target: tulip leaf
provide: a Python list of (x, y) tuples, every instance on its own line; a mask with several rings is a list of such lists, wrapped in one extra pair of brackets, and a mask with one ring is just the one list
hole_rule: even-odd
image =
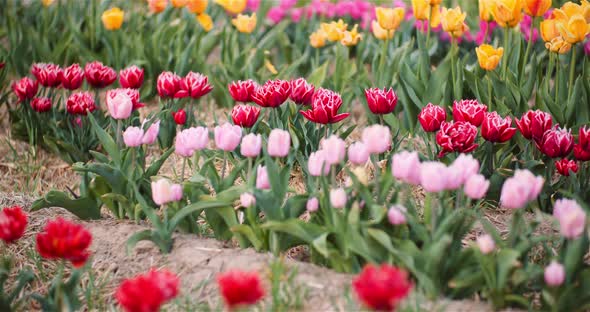
[(89, 197), (84, 197), (73, 199), (69, 198), (65, 193), (53, 190), (48, 192), (45, 196), (35, 201), (31, 206), (31, 211), (36, 211), (44, 208), (57, 207), (64, 208), (81, 219), (85, 220), (96, 219), (101, 219), (100, 210), (100, 204), (95, 200)]

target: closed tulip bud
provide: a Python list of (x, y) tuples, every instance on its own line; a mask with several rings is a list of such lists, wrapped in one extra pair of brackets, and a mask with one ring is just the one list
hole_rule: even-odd
[(133, 104), (131, 99), (125, 92), (121, 92), (118, 90), (109, 90), (106, 94), (106, 103), (108, 111), (111, 117), (118, 120), (126, 119), (130, 117), (133, 108)]
[(246, 9), (247, 5), (247, 0), (215, 0), (215, 4), (216, 3), (221, 6), (228, 12), (234, 15), (241, 13)]
[(553, 216), (558, 220), (560, 227), (560, 232), (566, 239), (578, 239), (584, 232), (586, 224), (586, 214), (584, 210), (575, 200), (567, 199), (560, 199), (555, 202), (553, 213)]
[(495, 21), (502, 27), (507, 27), (511, 28), (517, 25), (522, 20), (523, 16), (523, 8), (524, 0), (495, 0), (492, 5), (491, 12), (493, 16)]
[(406, 219), (405, 215), (406, 211), (406, 208), (400, 205), (393, 205), (388, 211), (388, 219), (391, 225), (401, 225), (406, 224)]
[(556, 125), (554, 128), (547, 130), (544, 134), (542, 139), (536, 144), (540, 151), (547, 156), (551, 158), (562, 158), (568, 156), (573, 149), (574, 141), (573, 135), (571, 133), (571, 129), (564, 128), (560, 128)]
[[(144, 133), (144, 137), (142, 139), (142, 144), (153, 144), (156, 140), (158, 136), (159, 132), (160, 120), (153, 122)], [(144, 123), (146, 122), (145, 120)], [(143, 124), (142, 127), (143, 129)]]
[(205, 31), (206, 32), (207, 32), (211, 31), (214, 25), (213, 21), (210, 15), (209, 15), (205, 13), (201, 13), (196, 15), (196, 19), (197, 21)]
[(176, 134), (175, 140), (174, 151), (177, 155), (188, 158), (193, 156), (195, 151), (192, 147), (191, 144), (192, 139), (190, 134), (188, 131), (184, 130)]
[(209, 142), (209, 132), (207, 128), (201, 127), (193, 127), (183, 130), (177, 134), (175, 144), (176, 149), (176, 153), (184, 157), (189, 157), (193, 156), (194, 152), (202, 150), (206, 148)]
[(550, 51), (554, 53), (561, 54), (566, 54), (571, 50), (572, 46), (573, 45), (567, 42), (560, 36), (558, 36), (550, 41), (550, 42), (545, 43), (545, 47)]
[(319, 30), (312, 33), (309, 38), (310, 44), (312, 47), (316, 48), (320, 48), (325, 46), (325, 42), (327, 38), (327, 36), (323, 31)]
[(543, 16), (551, 6), (552, 2), (551, 0), (525, 0), (524, 8), (526, 14), (535, 17)]
[(411, 2), (412, 6), (412, 10), (414, 14), (415, 19), (418, 20), (428, 20), (429, 16), (429, 11), (431, 8), (427, 0), (412, 0)]
[(273, 157), (286, 157), (289, 153), (290, 145), (291, 141), (289, 132), (284, 130), (278, 129), (273, 129), (269, 135), (268, 140), (268, 147), (267, 145), (268, 154)]
[(503, 118), (495, 112), (485, 113), (484, 121), (481, 128), (481, 133), (482, 137), (488, 141), (493, 142), (497, 142), (501, 143), (509, 140), (513, 137), (516, 132), (516, 128), (510, 127), (512, 121), (510, 117)]
[(478, 237), (477, 236), (476, 242), (479, 249), (482, 254), (488, 254), (494, 251), (495, 247), (495, 243), (493, 238), (490, 234), (485, 234)]
[(171, 202), (177, 201), (182, 198), (182, 189), (180, 185), (171, 183), (168, 179), (160, 179), (159, 180), (151, 182), (152, 199), (157, 205), (161, 206)]
[(102, 88), (106, 87), (110, 85), (117, 79), (117, 75), (116, 71), (112, 68), (104, 65), (99, 61), (95, 61), (86, 64), (84, 69), (86, 81), (94, 88)]
[(62, 86), (66, 89), (70, 90), (74, 90), (80, 88), (84, 80), (84, 72), (82, 68), (77, 64), (72, 64), (63, 70), (62, 82)]
[(165, 10), (168, 4), (168, 0), (146, 0), (148, 1), (148, 5), (150, 12), (155, 13), (159, 13)]
[(179, 90), (181, 78), (177, 75), (171, 72), (162, 72), (157, 79), (157, 90), (160, 97), (165, 98), (174, 98), (176, 94)]
[(442, 157), (448, 153), (452, 152), (469, 153), (476, 149), (479, 145), (474, 142), (477, 136), (477, 127), (467, 122), (457, 121), (459, 122), (443, 122), (439, 131), (436, 135), (436, 141), (438, 145), (442, 147), (442, 149), (438, 156)]
[(110, 9), (103, 12), (101, 19), (104, 27), (108, 30), (116, 30), (120, 29), (123, 23), (124, 17), (124, 11), (117, 7), (114, 7)]
[(138, 67), (134, 65), (119, 71), (119, 82), (121, 87), (125, 88), (138, 89), (142, 86), (144, 79), (144, 69)]
[(250, 193), (242, 193), (240, 196), (240, 203), (242, 207), (248, 208), (252, 207), (256, 205), (256, 199), (254, 195)]
[(257, 189), (266, 190), (271, 188), (270, 184), (266, 167), (264, 166), (259, 165), (257, 169), (256, 186)]
[(448, 169), (446, 165), (442, 163), (438, 162), (434, 162), (425, 162), (420, 165), (420, 183), (423, 188), (426, 192), (434, 193), (444, 191), (447, 187), (447, 175)]
[(311, 153), (308, 159), (308, 170), (310, 175), (316, 177), (321, 176), (325, 176), (329, 173), (330, 169), (330, 165), (326, 159), (326, 152), (322, 150), (318, 150), (318, 151)]
[(466, 13), (462, 12), (461, 7), (457, 7), (453, 9), (442, 8), (441, 17), (441, 24), (444, 31), (448, 33), (451, 37), (456, 38), (460, 37), (468, 30), (468, 26), (465, 23)]
[(123, 133), (123, 140), (126, 146), (129, 147), (136, 147), (141, 145), (144, 134), (144, 130), (139, 127), (128, 127)]
[(176, 98), (190, 97), (194, 99), (198, 99), (203, 96), (209, 93), (213, 88), (208, 82), (207, 76), (197, 73), (190, 71), (185, 77), (180, 80), (178, 90), (175, 95)]
[(551, 42), (555, 37), (556, 39), (559, 35), (560, 36), (559, 32), (557, 28), (557, 22), (556, 20), (551, 18), (551, 19), (542, 20), (539, 26), (541, 36), (545, 42)]
[(326, 162), (330, 165), (336, 165), (344, 161), (346, 154), (346, 143), (336, 135), (333, 135), (328, 138), (321, 141), (320, 145), (321, 149), (325, 151), (330, 151), (325, 154), (326, 158)]
[(367, 148), (366, 145), (361, 142), (357, 142), (352, 144), (348, 147), (348, 158), (351, 163), (355, 165), (361, 166), (366, 164), (370, 156)]
[(490, 71), (495, 69), (498, 65), (503, 55), (503, 51), (504, 51), (502, 47), (495, 49), (490, 45), (484, 44), (475, 48), (479, 64), (482, 69)]
[(476, 200), (482, 199), (488, 191), (490, 185), (490, 181), (486, 180), (484, 176), (480, 174), (476, 174), (468, 178), (465, 183), (464, 190), (465, 195), (470, 198)]
[(341, 209), (345, 207), (347, 202), (347, 196), (346, 191), (342, 188), (336, 188), (338, 189), (334, 189), (330, 190), (329, 199), (330, 197), (330, 203), (332, 207), (337, 209)]
[(31, 102), (30, 104), (32, 109), (37, 112), (41, 113), (43, 112), (47, 112), (51, 110), (52, 104), (50, 99), (46, 97), (41, 97), (43, 98), (34, 98)]
[(572, 160), (568, 160), (567, 158), (564, 158), (559, 161), (555, 161), (555, 166), (556, 168), (558, 173), (564, 176), (568, 176), (570, 175), (570, 171), (574, 173), (578, 173), (578, 165), (576, 161)]
[(191, 13), (196, 14), (201, 14), (205, 12), (207, 8), (209, 0), (185, 0), (186, 2), (186, 7)]
[(228, 89), (230, 94), (235, 101), (247, 103), (252, 101), (252, 97), (256, 91), (258, 87), (257, 83), (252, 80), (248, 80), (244, 81), (238, 80), (240, 81), (234, 81), (228, 85)]
[(242, 138), (241, 147), (240, 151), (241, 151), (242, 156), (253, 158), (259, 156), (261, 151), (262, 143), (262, 138), (260, 134), (256, 134), (250, 133)]
[(575, 159), (581, 161), (590, 161), (590, 149), (587, 149), (580, 145), (581, 144), (576, 144), (575, 146), (574, 144), (573, 152)]
[(12, 84), (12, 89), (13, 91), (19, 99), (21, 101), (32, 99), (37, 93), (38, 89), (38, 82), (27, 77), (25, 77)]
[(564, 283), (566, 274), (564, 266), (559, 263), (555, 261), (552, 261), (549, 266), (546, 267), (544, 271), (544, 278), (545, 282), (548, 286), (555, 287), (559, 287)]
[(55, 87), (59, 86), (62, 82), (63, 76), (63, 69), (56, 64), (48, 63), (37, 63), (32, 65), (31, 73), (32, 73), (40, 84), (45, 87)]
[(257, 18), (256, 13), (252, 13), (250, 16), (241, 14), (238, 14), (237, 17), (236, 17), (232, 19), (232, 23), (236, 28), (239, 32), (249, 34), (253, 32), (256, 27), (257, 22)]
[(179, 110), (175, 112), (171, 112), (171, 114), (176, 125), (183, 125), (186, 123), (187, 117), (186, 111), (183, 109), (179, 109)]
[(505, 181), (502, 187), (500, 199), (501, 206), (511, 209), (518, 209), (523, 208), (531, 201), (535, 200), (538, 196), (542, 189), (544, 182), (544, 178), (534, 176), (529, 170), (516, 170), (515, 175)]
[(337, 113), (342, 104), (342, 99), (339, 93), (326, 89), (320, 88), (316, 92), (312, 98), (312, 108), (309, 110), (300, 112), (305, 118), (315, 123), (325, 124), (336, 123), (348, 117), (351, 113)]
[(365, 89), (365, 95), (369, 109), (374, 114), (388, 114), (394, 111), (398, 101), (398, 98), (392, 88), (386, 89), (371, 88), (369, 89)]
[(416, 152), (401, 151), (393, 155), (392, 164), (392, 173), (395, 178), (406, 183), (416, 185), (420, 184), (420, 168), (421, 164), (420, 162), (418, 153)]
[(93, 112), (96, 108), (93, 95), (86, 91), (84, 92), (79, 92), (71, 94), (67, 100), (66, 105), (66, 109), (68, 113), (76, 115), (85, 115), (89, 112)]
[(454, 121), (461, 121), (468, 122), (477, 127), (481, 125), (483, 121), (487, 110), (487, 105), (481, 104), (476, 100), (462, 100), (460, 101), (454, 101), (453, 108), (453, 117)]
[(425, 132), (435, 132), (439, 130), (441, 125), (446, 119), (446, 112), (444, 108), (440, 106), (433, 105), (432, 103), (428, 103), (421, 111), (418, 116), (418, 119), (421, 125)]
[(380, 25), (375, 19), (371, 23), (371, 29), (373, 34), (377, 39), (382, 40), (387, 40), (392, 39), (396, 31), (383, 29)]
[(367, 149), (370, 154), (380, 154), (386, 152), (391, 146), (391, 134), (390, 129), (386, 126), (377, 124), (365, 128), (362, 133), (362, 142), (366, 145)]
[(319, 208), (319, 202), (317, 198), (315, 197), (311, 197), (313, 198), (308, 199), (306, 206), (306, 210), (311, 213), (314, 212), (316, 212)]
[(379, 24), (383, 29), (391, 31), (392, 30), (396, 30), (404, 19), (405, 17), (405, 9), (400, 7), (396, 8), (392, 8), (376, 7), (375, 12), (376, 17)]
[(231, 113), (234, 124), (246, 128), (251, 128), (257, 122), (260, 112), (260, 108), (252, 106), (246, 105), (238, 105), (233, 108)]
[(544, 133), (552, 127), (552, 118), (549, 113), (538, 110), (534, 111), (530, 110), (519, 119), (515, 119), (516, 126), (525, 138), (531, 140), (538, 141), (542, 140)]
[(290, 95), (290, 99), (294, 102), (299, 105), (310, 105), (312, 100), (315, 89), (314, 85), (310, 84), (303, 78), (298, 78), (298, 79), (290, 81), (291, 89)]

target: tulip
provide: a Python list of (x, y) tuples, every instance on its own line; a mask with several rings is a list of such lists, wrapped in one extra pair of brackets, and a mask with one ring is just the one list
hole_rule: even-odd
[(262, 145), (262, 138), (260, 134), (256, 134), (250, 133), (242, 138), (241, 147), (240, 151), (241, 151), (242, 156), (253, 158), (258, 156), (260, 153)]
[(179, 110), (175, 112), (171, 112), (175, 124), (179, 125), (183, 125), (186, 123), (187, 117), (186, 111), (183, 109), (179, 109)]
[(389, 222), (393, 225), (402, 225), (406, 223), (406, 218), (405, 216), (406, 208), (400, 205), (393, 205), (388, 211), (388, 218)]
[(117, 7), (114, 7), (108, 10), (107, 10), (102, 14), (101, 18), (103, 25), (104, 26), (106, 30), (116, 30), (120, 29), (123, 23), (124, 17), (124, 11)]
[(159, 311), (162, 305), (176, 297), (179, 292), (180, 281), (178, 277), (169, 271), (152, 269), (147, 273), (138, 275), (133, 278), (124, 280), (117, 289), (114, 297), (125, 312), (150, 311)]
[(62, 82), (63, 76), (63, 69), (57, 65), (50, 63), (37, 63), (32, 66), (31, 72), (35, 77), (40, 84), (45, 87), (55, 87), (59, 86)]
[(572, 3), (564, 5), (561, 9), (555, 9), (552, 14), (556, 21), (556, 26), (563, 40), (568, 43), (573, 44), (583, 41), (590, 32), (590, 13), (590, 9), (585, 8), (581, 5)]
[(449, 34), (453, 38), (457, 38), (462, 36), (468, 29), (468, 27), (465, 23), (466, 13), (462, 12), (461, 7), (457, 7), (453, 9), (442, 8), (441, 17), (441, 23), (443, 30)]
[(47, 7), (54, 3), (56, 1), (54, 0), (41, 0), (41, 1), (43, 5), (43, 6)]
[(177, 75), (171, 72), (166, 71), (160, 74), (157, 79), (157, 90), (160, 97), (165, 98), (173, 98), (179, 90), (181, 78)]
[(155, 13), (159, 13), (165, 10), (168, 4), (168, 0), (146, 0), (148, 1), (148, 5), (150, 12)]
[(560, 199), (555, 202), (553, 213), (553, 216), (557, 219), (560, 225), (560, 232), (566, 239), (578, 239), (584, 232), (586, 224), (586, 214), (584, 210), (575, 200), (567, 199)]
[(84, 78), (84, 72), (81, 67), (77, 64), (72, 64), (64, 69), (62, 79), (61, 81), (64, 88), (70, 90), (74, 90), (80, 88), (83, 82)]
[(131, 147), (136, 147), (141, 145), (144, 134), (144, 130), (139, 127), (129, 127), (124, 131), (123, 136), (123, 140), (126, 146)]
[(12, 89), (13, 91), (19, 99), (21, 101), (32, 99), (36, 94), (38, 90), (38, 82), (27, 77), (25, 77), (12, 84)]
[(256, 199), (254, 195), (250, 193), (242, 193), (240, 196), (240, 203), (242, 207), (248, 208), (252, 207), (256, 205)]
[(386, 152), (391, 146), (391, 134), (390, 129), (386, 126), (376, 124), (365, 128), (362, 133), (362, 142), (366, 145), (367, 149), (370, 154), (380, 154)]
[(50, 99), (46, 97), (41, 97), (43, 98), (33, 98), (33, 99), (30, 104), (31, 108), (35, 111), (41, 113), (50, 111), (51, 109), (52, 104)]
[(433, 27), (438, 27), (441, 21), (440, 18), (440, 5), (430, 5), (428, 0), (413, 0), (411, 1), (415, 19), (418, 20), (430, 20), (430, 27), (435, 28)]
[(186, 6), (188, 1), (189, 0), (171, 0), (171, 3), (174, 8), (181, 8)]
[(256, 272), (247, 272), (236, 270), (222, 273), (217, 278), (218, 286), (222, 297), (229, 311), (233, 311), (237, 308), (255, 304), (265, 296), (262, 280)]
[(125, 88), (138, 89), (142, 86), (144, 79), (144, 70), (134, 65), (124, 69), (119, 72), (119, 82), (121, 87)]
[(246, 128), (251, 128), (255, 124), (258, 119), (260, 112), (260, 108), (252, 106), (246, 105), (238, 105), (233, 108), (231, 113), (233, 122), (236, 125)]
[(530, 110), (519, 119), (515, 119), (516, 126), (524, 137), (529, 140), (540, 141), (543, 137), (544, 133), (552, 127), (552, 118), (550, 114), (539, 110), (534, 111)]
[(552, 2), (551, 0), (525, 0), (524, 7), (525, 13), (528, 15), (535, 17), (539, 17), (544, 15), (551, 6)]
[(462, 100), (460, 101), (454, 101), (453, 108), (453, 119), (456, 121), (461, 121), (468, 122), (477, 127), (481, 125), (484, 119), (485, 113), (487, 110), (487, 105), (481, 104), (476, 100)]
[(511, 118), (507, 117), (503, 118), (495, 112), (485, 113), (485, 115), (481, 130), (482, 137), (488, 141), (493, 142), (497, 142), (501, 143), (509, 140), (513, 137), (516, 132), (516, 128), (511, 128)]
[(486, 44), (482, 44), (482, 45), (476, 48), (476, 52), (479, 64), (482, 69), (490, 71), (495, 69), (498, 65), (503, 55), (503, 51), (504, 51), (502, 47), (495, 49), (490, 45)]
[(23, 236), (27, 225), (28, 221), (27, 215), (23, 212), (22, 208), (18, 206), (11, 207), (5, 207), (0, 210), (0, 239), (6, 244), (11, 244), (15, 242)]
[(322, 150), (318, 150), (318, 151), (311, 153), (308, 159), (308, 170), (310, 175), (315, 177), (322, 176), (326, 176), (330, 170), (330, 166), (326, 159), (327, 157), (326, 152)]
[(266, 167), (264, 166), (259, 165), (257, 169), (256, 186), (257, 189), (266, 190), (271, 188), (270, 184)]
[(365, 95), (369, 109), (374, 114), (388, 114), (394, 111), (398, 101), (398, 98), (392, 88), (386, 89), (371, 88), (369, 89), (365, 89)]
[(258, 85), (252, 80), (248, 80), (244, 81), (238, 80), (240, 81), (235, 81), (228, 85), (228, 89), (230, 94), (235, 101), (242, 102), (252, 102), (252, 97), (256, 91)]
[(179, 155), (185, 157), (189, 157), (193, 156), (194, 152), (202, 150), (206, 148), (208, 144), (209, 140), (209, 132), (207, 128), (201, 127), (192, 127), (187, 129), (183, 130), (177, 134), (175, 141), (175, 152)]
[(579, 128), (578, 139), (579, 144), (585, 148), (590, 148), (590, 128), (586, 127), (588, 126), (584, 126)]
[(186, 7), (191, 13), (196, 14), (202, 14), (206, 11), (208, 4), (208, 0), (187, 0), (186, 3)]
[(228, 12), (234, 15), (236, 15), (243, 12), (246, 8), (247, 4), (247, 0), (215, 0), (215, 4), (216, 3), (221, 6)]
[(562, 158), (568, 156), (573, 149), (574, 141), (571, 131), (566, 128), (560, 128), (556, 126), (550, 129), (545, 132), (542, 139), (536, 144), (538, 149), (544, 154), (551, 158)]
[(291, 90), (290, 95), (290, 99), (294, 102), (299, 105), (310, 105), (314, 94), (315, 89), (314, 85), (311, 84), (306, 81), (305, 78), (298, 78), (298, 79), (290, 81), (290, 86)]
[(344, 23), (342, 19), (341, 19), (337, 21), (338, 22), (333, 21), (329, 23), (321, 23), (320, 25), (320, 29), (323, 34), (325, 34), (325, 38), (332, 42), (336, 42), (341, 40), (343, 37), (344, 32), (347, 30), (348, 24)]
[(559, 54), (566, 54), (571, 50), (572, 46), (573, 45), (567, 42), (560, 36), (553, 39), (549, 42), (545, 43), (545, 47), (551, 52)]
[(545, 42), (550, 42), (554, 39), (560, 36), (559, 31), (557, 28), (557, 22), (555, 19), (551, 18), (552, 19), (547, 19), (541, 22), (539, 26), (541, 36)]
[(131, 99), (126, 93), (122, 92), (118, 92), (115, 90), (108, 90), (106, 96), (106, 100), (107, 108), (111, 118), (120, 120), (129, 118), (131, 114), (133, 108), (133, 104)]
[(564, 176), (568, 176), (570, 175), (570, 171), (574, 173), (577, 173), (579, 168), (577, 162), (573, 160), (569, 160), (566, 158), (564, 158), (559, 161), (555, 161), (555, 166), (557, 170), (557, 172)]
[(402, 270), (387, 264), (383, 264), (378, 267), (368, 263), (363, 269), (361, 273), (353, 280), (352, 285), (357, 296), (364, 305), (372, 310), (379, 311), (395, 311), (400, 302), (409, 295), (413, 286), (410, 280), (408, 273)]
[(590, 150), (588, 149), (586, 149), (579, 144), (575, 144), (577, 145), (574, 145), (573, 152), (575, 158), (580, 161), (589, 161), (590, 159)]
[(329, 195), (330, 203), (333, 208), (340, 209), (345, 207), (347, 202), (347, 196), (346, 191), (342, 188), (338, 188), (336, 189), (331, 189)]
[(316, 212), (319, 208), (319, 202), (317, 198), (315, 197), (309, 198), (306, 204), (306, 210), (311, 213), (314, 212)]
[(441, 125), (446, 119), (446, 112), (444, 108), (440, 106), (433, 105), (432, 103), (428, 103), (425, 107), (424, 106), (418, 116), (418, 119), (421, 125), (425, 132), (435, 132), (439, 130)]
[(207, 32), (211, 31), (214, 25), (213, 21), (210, 15), (209, 15), (205, 13), (200, 13), (202, 14), (197, 14), (195, 18), (196, 18), (197, 21), (205, 31), (206, 32)]
[(166, 179), (159, 179), (159, 180), (151, 182), (152, 199), (158, 206), (162, 206), (168, 203), (173, 202), (179, 200), (178, 195), (178, 189), (181, 185), (172, 183)]
[(491, 13), (491, 9), (494, 0), (479, 0), (478, 2), (479, 14), (480, 20), (487, 22), (488, 22), (492, 21), (493, 17)]
[(89, 112), (93, 112), (96, 108), (93, 96), (89, 92), (85, 91), (83, 92), (79, 92), (71, 94), (67, 100), (66, 105), (66, 109), (68, 113), (76, 115), (85, 115)]
[(442, 147), (439, 157), (442, 157), (450, 152), (470, 153), (479, 146), (475, 142), (477, 134), (477, 127), (467, 122), (457, 121), (459, 122), (443, 122), (439, 131), (436, 135), (436, 143)]
[(140, 95), (138, 90), (136, 89), (124, 88), (117, 88), (119, 89), (114, 89), (107, 91), (107, 95), (110, 92), (114, 93), (112, 94), (122, 93), (128, 96), (130, 99), (132, 103), (132, 110), (136, 110), (145, 106), (144, 104), (139, 102), (140, 98)]
[(484, 176), (480, 174), (476, 174), (468, 178), (465, 183), (464, 190), (465, 195), (470, 198), (476, 200), (482, 199), (488, 191), (490, 185), (490, 181), (486, 180)]
[(425, 162), (420, 165), (419, 171), (420, 179), (420, 183), (423, 188), (426, 192), (434, 193), (444, 191), (447, 187), (447, 177), (446, 177), (448, 170), (447, 166), (442, 163), (438, 162)]
[[(153, 144), (156, 140), (158, 136), (159, 132), (159, 128), (160, 122), (159, 120), (152, 123), (145, 132), (143, 137), (142, 140), (142, 144)], [(142, 129), (146, 122), (145, 119), (143, 124), (142, 125)]]
[(36, 236), (37, 250), (41, 257), (51, 260), (58, 259), (70, 261), (74, 267), (79, 268), (83, 266), (89, 258), (90, 254), (89, 248), (92, 240), (92, 236), (90, 232), (81, 225), (61, 218), (56, 219), (48, 222), (43, 229), (43, 231)]
[(321, 149), (325, 151), (330, 151), (325, 154), (325, 160), (328, 165), (336, 165), (344, 161), (346, 154), (346, 146), (345, 142), (336, 135), (332, 135), (328, 138), (322, 140), (320, 145)]
[(252, 100), (257, 104), (262, 107), (268, 107), (275, 108), (281, 105), (289, 98), (291, 85), (289, 81), (281, 80), (269, 80), (263, 85), (257, 88), (251, 96)]
[(273, 157), (286, 157), (289, 153), (290, 146), (291, 140), (289, 132), (285, 130), (277, 129), (273, 129), (270, 133), (268, 139), (268, 147), (267, 145), (268, 154)]
[(317, 31), (312, 33), (309, 38), (310, 44), (312, 47), (316, 48), (320, 48), (324, 46), (325, 46), (325, 41), (327, 37), (326, 33), (320, 30)]
[(495, 247), (495, 242), (492, 236), (488, 234), (486, 234), (478, 237), (477, 236), (476, 242), (479, 249), (482, 254), (488, 254), (494, 251)]
[(394, 31), (388, 30), (382, 28), (377, 21), (373, 20), (371, 23), (371, 27), (373, 35), (378, 39), (381, 40), (387, 40), (392, 39), (395, 33)]
[(563, 265), (554, 260), (550, 264), (550, 265), (545, 268), (544, 273), (544, 278), (545, 282), (548, 286), (555, 287), (561, 286), (564, 283), (566, 275), (565, 269)]
[(256, 13), (252, 13), (250, 16), (241, 14), (238, 14), (237, 17), (236, 17), (232, 19), (232, 23), (236, 28), (239, 32), (249, 34), (253, 32), (256, 26), (257, 22), (257, 20)]
[(117, 74), (115, 70), (109, 67), (104, 65), (100, 61), (95, 61), (86, 64), (84, 69), (86, 81), (94, 88), (103, 88), (108, 86), (112, 84), (117, 78)]
[(519, 209), (524, 207), (527, 203), (536, 199), (541, 191), (545, 180), (539, 176), (534, 176), (529, 170), (516, 170), (514, 176), (506, 180), (502, 186), (500, 202), (504, 207), (511, 209)]
[(354, 46), (358, 44), (362, 38), (362, 36), (358, 31), (358, 25), (354, 25), (353, 29), (350, 31), (345, 31), (342, 33), (342, 37), (340, 41), (341, 44), (348, 47)]
[(491, 8), (491, 12), (496, 22), (502, 27), (507, 27), (511, 28), (517, 25), (522, 20), (523, 16), (522, 12), (524, 0), (494, 0)]
[(192, 138), (191, 137), (189, 132), (184, 130), (176, 134), (175, 141), (175, 149), (174, 151), (177, 155), (188, 158), (193, 156), (195, 150), (192, 148), (191, 143)]
[(366, 164), (370, 156), (368, 151), (366, 145), (361, 142), (357, 142), (352, 144), (348, 147), (348, 158), (351, 163), (355, 165), (361, 166)]
[(453, 162), (450, 167), (451, 169), (460, 173), (458, 177), (459, 181), (459, 184), (463, 184), (472, 176), (478, 174), (480, 167), (479, 161), (471, 155), (464, 154), (460, 154)]
[(386, 30), (391, 31), (395, 31), (399, 27), (405, 16), (405, 9), (401, 7), (396, 8), (392, 8), (376, 7), (375, 10), (375, 14), (380, 27)]
[(421, 166), (418, 154), (419, 153), (415, 152), (402, 151), (393, 155), (392, 164), (392, 173), (395, 178), (403, 182), (411, 184), (416, 185), (420, 184), (420, 166)]
[(190, 97), (194, 99), (198, 99), (203, 96), (209, 93), (213, 88), (208, 82), (208, 78), (200, 73), (196, 73), (191, 71), (185, 77), (180, 80), (178, 90), (173, 97), (179, 98)]
[(325, 124), (336, 123), (348, 117), (351, 113), (344, 113), (338, 114), (338, 111), (342, 104), (342, 97), (337, 93), (327, 89), (319, 88), (312, 98), (312, 106), (311, 110), (303, 111), (300, 112), (305, 118), (315, 123)]

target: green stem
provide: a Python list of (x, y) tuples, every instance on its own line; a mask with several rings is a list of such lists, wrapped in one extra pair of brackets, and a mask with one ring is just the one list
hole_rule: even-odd
[(433, 7), (431, 6), (429, 6), (428, 20), (426, 21), (427, 23), (427, 28), (426, 43), (425, 47), (427, 50), (428, 52), (428, 47), (431, 30), (431, 26), (432, 12)]
[(120, 119), (117, 120), (116, 138), (116, 143), (118, 148), (120, 149), (121, 147), (122, 129), (122, 120)]
[(486, 71), (486, 76), (488, 91), (488, 101), (489, 111), (493, 111), (492, 106), (493, 99), (492, 98), (492, 85), (491, 80), (488, 73)]
[(505, 51), (503, 60), (502, 69), (503, 80), (506, 80), (507, 72), (507, 67), (510, 53), (509, 52), (509, 32), (510, 28), (506, 27), (504, 29), (504, 47)]
[(554, 53), (550, 52), (549, 55), (549, 65), (547, 66), (546, 75), (545, 74), (546, 80), (546, 88), (548, 93), (549, 93), (550, 85), (550, 79), (552, 74), (554, 61)]
[(373, 155), (370, 156), (370, 157), (374, 167), (374, 173), (375, 171), (374, 178), (376, 197), (377, 201), (379, 202), (380, 196), (380, 169), (377, 157)]
[(554, 85), (555, 83), (555, 99), (554, 99), (556, 104), (558, 103), (559, 95), (559, 81), (560, 63), (559, 56), (560, 55), (556, 54), (555, 74)]
[(532, 47), (533, 39), (533, 34), (536, 17), (532, 17), (532, 20), (529, 35), (529, 39), (528, 41), (526, 50), (522, 65), (521, 71), (519, 74), (520, 77), (522, 77), (522, 73), (523, 75), (525, 69), (528, 62), (528, 58)]
[(568, 92), (568, 100), (571, 100), (572, 93), (574, 88), (574, 79), (576, 63), (575, 64), (576, 56), (576, 48), (574, 45), (572, 48), (572, 53), (570, 65), (569, 79)]
[(387, 35), (386, 38), (383, 42), (382, 46), (382, 50), (379, 69), (377, 69), (380, 74), (379, 73), (379, 78), (380, 78), (378, 82), (379, 84), (383, 84), (383, 86), (385, 86), (383, 82), (383, 74), (385, 71), (385, 60), (387, 55), (388, 49), (387, 50), (388, 46), (389, 39)]
[(183, 157), (182, 169), (181, 170), (180, 182), (182, 182), (184, 179), (185, 175), (185, 171), (186, 167), (187, 159), (186, 157)]
[(223, 162), (221, 176), (221, 180), (223, 180), (224, 179), (227, 165), (227, 152), (224, 151), (223, 154)]
[(453, 98), (455, 95), (455, 91), (456, 75), (455, 70), (456, 72), (455, 59), (455, 54), (456, 40), (453, 38), (451, 38), (451, 63), (452, 85), (452, 90)]
[(487, 37), (490, 25), (488, 21), (486, 21), (486, 27), (484, 31), (483, 43), (485, 43), (487, 41)]

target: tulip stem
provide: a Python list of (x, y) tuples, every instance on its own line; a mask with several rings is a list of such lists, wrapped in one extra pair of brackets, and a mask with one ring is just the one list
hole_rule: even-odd
[(531, 25), (529, 35), (527, 46), (525, 54), (523, 61), (521, 70), (519, 74), (521, 78), (523, 74), (527, 64), (530, 51), (532, 47), (533, 39), (533, 32), (535, 28), (534, 25), (535, 25), (536, 17), (532, 17)]
[(121, 148), (121, 144), (122, 126), (122, 120), (120, 119), (117, 120), (116, 138), (116, 143), (118, 148)]
[(379, 84), (383, 85), (385, 88), (385, 84), (383, 81), (384, 79), (383, 74), (385, 71), (385, 61), (388, 50), (388, 47), (389, 39), (387, 35), (386, 38), (383, 43), (382, 47), (382, 51), (379, 68), (376, 70), (380, 73), (379, 76)]
[(223, 180), (224, 179), (227, 165), (227, 152), (224, 151), (223, 154), (223, 162), (221, 174), (221, 180)]
[(576, 58), (576, 50), (575, 46), (572, 46), (572, 52), (570, 66), (569, 78), (568, 93), (568, 100), (571, 100), (572, 93), (574, 88), (574, 80), (575, 68), (576, 62), (575, 64)]
[(247, 180), (248, 184), (252, 183), (253, 182), (252, 175), (253, 161), (252, 157), (248, 157), (248, 163)]
[(374, 168), (374, 178), (375, 186), (376, 198), (377, 202), (379, 202), (380, 196), (380, 189), (379, 191), (380, 185), (380, 169), (379, 165), (378, 160), (374, 155), (371, 155), (370, 158), (373, 164)]
[(492, 94), (492, 83), (488, 73), (486, 71), (486, 76), (488, 91), (488, 102), (489, 110), (492, 111), (492, 101), (493, 103)]
[(184, 179), (185, 175), (185, 171), (186, 167), (187, 159), (186, 157), (183, 157), (182, 169), (181, 170), (180, 182), (182, 182)]
[(485, 24), (486, 26), (484, 31), (483, 42), (481, 43), (485, 43), (487, 40), (488, 33), (490, 25), (488, 21), (486, 21)]
[(425, 47), (428, 52), (428, 47), (431, 30), (431, 22), (430, 22), (432, 18), (432, 11), (433, 7), (431, 6), (429, 6), (428, 16), (428, 20), (426, 21), (427, 25), (427, 32), (425, 46)]
[(453, 99), (455, 96), (455, 88), (456, 78), (455, 53), (456, 48), (455, 50), (457, 44), (455, 39), (451, 36), (451, 64), (452, 84), (452, 90), (451, 94), (453, 95)]
[(559, 55), (556, 55), (555, 74), (556, 78), (554, 79), (555, 91), (555, 104), (558, 104), (559, 94), (559, 80), (560, 62)]
[(504, 57), (502, 67), (503, 73), (503, 80), (506, 80), (508, 64), (509, 57), (510, 53), (509, 44), (509, 28), (505, 26), (504, 31), (504, 47), (506, 51), (506, 53), (504, 53)]

